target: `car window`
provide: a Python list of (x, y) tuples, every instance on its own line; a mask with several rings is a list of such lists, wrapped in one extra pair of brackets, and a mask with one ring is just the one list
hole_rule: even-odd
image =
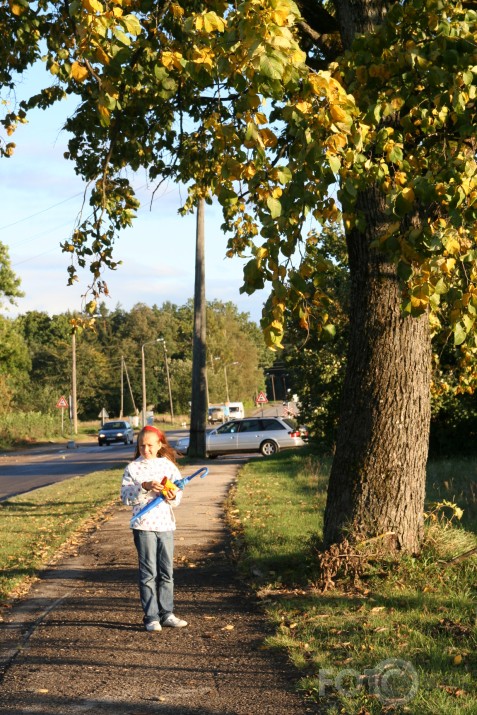
[(290, 418), (284, 418), (284, 420), (283, 420), (292, 430), (296, 430), (297, 428), (297, 422), (294, 420)]
[(121, 429), (125, 427), (125, 423), (123, 422), (109, 422), (111, 423), (106, 423), (103, 428), (108, 430), (111, 429)]
[(234, 433), (238, 431), (238, 424), (235, 422), (227, 422), (216, 430), (217, 433), (221, 434)]
[(286, 428), (282, 423), (277, 420), (271, 419), (267, 419), (263, 420), (264, 425), (263, 428), (265, 431), (278, 430), (285, 430)]
[(254, 432), (262, 430), (262, 420), (258, 419), (251, 419), (249, 420), (244, 420), (241, 424), (240, 428), (240, 432)]

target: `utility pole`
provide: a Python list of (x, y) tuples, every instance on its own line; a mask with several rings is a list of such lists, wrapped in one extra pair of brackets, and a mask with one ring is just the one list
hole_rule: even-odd
[(124, 368), (128, 385), (129, 389), (129, 391), (132, 403), (134, 412), (137, 416), (138, 410), (135, 403), (130, 381), (126, 363), (124, 362)]
[(146, 385), (145, 362), (145, 353), (144, 349), (146, 345), (157, 342), (159, 342), (159, 339), (153, 339), (155, 340), (148, 341), (141, 346), (141, 354), (142, 376), (142, 428), (146, 425)]
[(169, 372), (167, 351), (166, 342), (164, 338), (159, 338), (158, 341), (163, 343), (165, 364), (166, 369), (166, 373), (168, 388), (170, 406), (171, 418), (171, 424), (173, 424), (174, 420), (173, 404), (171, 386), (170, 376)]
[(121, 364), (120, 387), (120, 418), (124, 417), (123, 416), (124, 404), (124, 358), (125, 357), (121, 356)]
[(76, 436), (78, 432), (77, 411), (77, 382), (76, 359), (76, 332), (73, 328), (72, 337), (72, 402), (71, 406), (73, 426), (73, 432)]
[(195, 280), (194, 301), (194, 323), (193, 346), (191, 418), (189, 456), (204, 458), (206, 454), (206, 431), (208, 406), (207, 401), (206, 345), (206, 309), (205, 286), (205, 234), (204, 225), (205, 203), (204, 198), (200, 198), (197, 207)]

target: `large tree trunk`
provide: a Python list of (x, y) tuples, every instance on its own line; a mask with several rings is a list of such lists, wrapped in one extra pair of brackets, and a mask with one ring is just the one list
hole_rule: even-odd
[(395, 265), (369, 246), (388, 219), (378, 210), (379, 198), (372, 190), (359, 200), (359, 210), (365, 215), (368, 228), (364, 234), (354, 230), (347, 236), (351, 284), (350, 331), (349, 349), (336, 451), (331, 473), (325, 517), (325, 543), (329, 545), (350, 534), (354, 540), (393, 531), (398, 548), (410, 552), (418, 552), (421, 541), (426, 467), (430, 418), (430, 334), (427, 314), (417, 319), (401, 315), (401, 297)]

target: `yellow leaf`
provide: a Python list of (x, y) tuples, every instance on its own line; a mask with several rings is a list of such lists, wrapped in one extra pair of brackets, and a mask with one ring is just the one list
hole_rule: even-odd
[(10, 8), (12, 12), (15, 16), (19, 16), (25, 12), (26, 8), (22, 6), (12, 2), (10, 4)]
[(458, 241), (454, 238), (452, 236), (445, 244), (447, 252), (448, 253), (452, 255), (458, 255), (460, 252), (460, 245)]
[(162, 52), (162, 63), (167, 69), (174, 68), (179, 69), (181, 68), (182, 54), (176, 51), (175, 52), (167, 51)]
[(330, 105), (330, 114), (334, 122), (344, 122), (349, 119), (347, 112), (338, 105)]
[(309, 77), (309, 81), (311, 85), (313, 92), (318, 95), (323, 95), (327, 94), (329, 87), (329, 79), (322, 75), (318, 74), (314, 74)]
[(295, 104), (295, 106), (301, 113), (306, 114), (310, 113), (312, 110), (312, 105), (310, 102), (306, 101), (300, 101)]
[(258, 125), (263, 125), (268, 123), (268, 120), (265, 114), (261, 112), (256, 112), (255, 115), (255, 123)]
[(105, 125), (109, 125), (110, 117), (110, 111), (104, 105), (100, 104), (98, 104), (98, 112), (100, 116), (102, 121)]
[(99, 0), (82, 0), (82, 5), (88, 12), (93, 13), (104, 13), (104, 8), (102, 4)]
[(71, 77), (79, 82), (83, 82), (89, 74), (87, 68), (82, 65), (78, 62), (74, 62), (71, 68)]
[(347, 139), (343, 134), (337, 133), (328, 138), (326, 142), (329, 151), (333, 153), (337, 153), (347, 145)]
[(273, 132), (267, 128), (263, 128), (259, 133), (263, 143), (264, 147), (272, 147), (276, 146), (277, 142), (277, 138)]
[(173, 17), (176, 19), (180, 19), (184, 14), (184, 10), (180, 5), (176, 3), (172, 3), (171, 8), (170, 7)]
[(459, 665), (461, 664), (463, 659), (461, 654), (458, 654), (454, 656), (453, 661), (454, 665)]
[(221, 629), (221, 630), (226, 631), (226, 630), (231, 631), (229, 630), (234, 630), (234, 625), (230, 624)]
[(209, 33), (214, 31), (223, 32), (225, 29), (225, 24), (222, 18), (220, 18), (214, 11), (210, 11), (204, 14), (204, 29)]
[(289, 55), (291, 63), (296, 65), (297, 64), (303, 64), (306, 62), (307, 56), (305, 52), (298, 48), (295, 48)]
[(95, 54), (97, 61), (98, 61), (104, 65), (108, 65), (110, 62), (110, 58), (106, 52), (104, 51), (102, 47), (98, 46), (95, 49)]
[(408, 187), (403, 189), (402, 194), (403, 197), (407, 202), (412, 203), (415, 199), (415, 195), (414, 190), (410, 187)]
[(421, 297), (415, 296), (411, 296), (411, 304), (413, 308), (419, 309), (424, 308), (426, 307), (428, 303), (428, 299), (422, 299)]
[(212, 50), (209, 48), (204, 47), (202, 48), (194, 47), (194, 55), (192, 61), (196, 64), (201, 64), (209, 66), (211, 69), (214, 65), (215, 56)]

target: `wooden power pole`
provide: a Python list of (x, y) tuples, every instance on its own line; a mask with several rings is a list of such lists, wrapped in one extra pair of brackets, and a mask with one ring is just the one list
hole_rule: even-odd
[(206, 452), (207, 399), (206, 346), (206, 308), (205, 285), (205, 232), (204, 225), (205, 201), (202, 197), (198, 202), (197, 211), (195, 278), (194, 305), (194, 324), (192, 378), (192, 392), (190, 442), (188, 454), (193, 457), (205, 458)]

